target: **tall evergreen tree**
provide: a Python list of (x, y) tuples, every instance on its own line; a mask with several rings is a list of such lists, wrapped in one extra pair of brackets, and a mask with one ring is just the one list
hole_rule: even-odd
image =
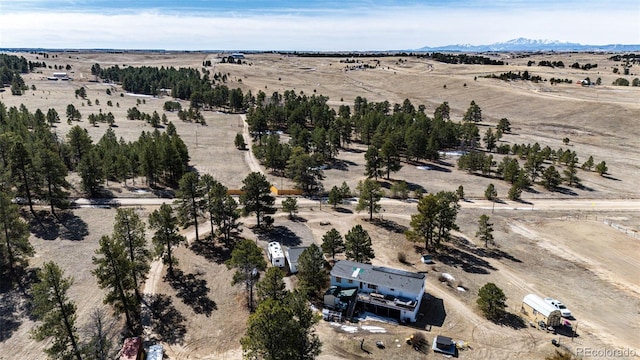
[(28, 224), (20, 218), (18, 206), (12, 203), (11, 198), (6, 192), (0, 190), (0, 277), (5, 278), (5, 273), (8, 269), (8, 280), (20, 280), (18, 274), (18, 270), (24, 268), (28, 265), (27, 257), (33, 256), (34, 250), (28, 240), (29, 234)]
[(149, 219), (150, 228), (156, 230), (153, 236), (152, 240), (155, 247), (155, 252), (157, 256), (162, 256), (163, 262), (168, 265), (168, 271), (170, 276), (174, 276), (173, 267), (178, 263), (172, 253), (173, 247), (179, 246), (182, 243), (186, 242), (186, 238), (179, 233), (178, 228), (178, 220), (175, 216), (172, 207), (164, 202), (159, 209), (150, 214)]
[(388, 139), (383, 145), (380, 152), (380, 156), (382, 161), (382, 165), (386, 170), (386, 177), (388, 181), (390, 178), (390, 173), (399, 171), (402, 167), (400, 159), (400, 152), (395, 141)]
[(198, 219), (201, 215), (202, 203), (202, 198), (205, 194), (197, 173), (193, 172), (188, 172), (183, 175), (179, 182), (179, 187), (177, 193), (177, 198), (175, 201), (177, 208), (178, 218), (184, 229), (192, 225), (193, 225), (195, 229), (196, 241), (199, 241), (199, 232)]
[(33, 330), (32, 335), (38, 342), (51, 337), (51, 344), (45, 351), (50, 359), (73, 359), (82, 360), (75, 323), (76, 319), (76, 304), (67, 298), (67, 292), (73, 283), (73, 278), (65, 277), (61, 268), (53, 262), (47, 262), (38, 272), (39, 282), (33, 285), (33, 313), (42, 323)]
[(69, 188), (70, 186), (66, 179), (67, 173), (67, 168), (58, 154), (48, 148), (44, 147), (38, 150), (35, 166), (42, 175), (45, 189), (42, 191), (42, 198), (49, 203), (51, 212), (55, 217), (55, 207), (60, 207), (66, 202), (67, 194), (64, 190)]
[(308, 297), (316, 297), (321, 289), (325, 286), (329, 279), (329, 275), (324, 268), (324, 264), (325, 262), (322, 251), (316, 244), (311, 244), (308, 248), (303, 251), (299, 258), (297, 268), (298, 268), (298, 272), (297, 276), (299, 281), (299, 290)]
[(345, 251), (347, 259), (362, 263), (367, 263), (376, 256), (373, 251), (371, 239), (367, 231), (358, 224), (353, 227), (345, 236)]
[(33, 198), (37, 189), (39, 188), (41, 181), (40, 175), (36, 170), (30, 153), (22, 142), (15, 142), (12, 147), (11, 156), (11, 169), (12, 179), (19, 195), (24, 197), (27, 201), (31, 213), (35, 216), (35, 211), (33, 207)]
[(338, 253), (342, 253), (345, 249), (345, 245), (341, 234), (335, 228), (331, 228), (322, 238), (322, 246), (321, 244), (322, 249), (325, 254), (329, 254), (335, 261), (335, 255)]
[(139, 322), (139, 303), (135, 293), (135, 284), (133, 274), (132, 264), (128, 258), (127, 251), (123, 243), (112, 238), (107, 235), (103, 235), (99, 241), (100, 247), (95, 252), (97, 256), (92, 257), (93, 264), (97, 267), (91, 272), (96, 276), (98, 284), (102, 289), (107, 289), (107, 293), (104, 300), (104, 304), (110, 304), (113, 308), (116, 314), (125, 314), (127, 328), (131, 333), (135, 333), (138, 328)]
[(259, 276), (259, 272), (264, 270), (267, 264), (264, 259), (262, 250), (251, 240), (244, 239), (237, 243), (232, 252), (231, 257), (226, 263), (227, 267), (236, 269), (233, 278), (232, 284), (244, 283), (247, 293), (248, 307), (252, 313), (254, 309), (253, 290), (254, 286), (257, 281)]
[(247, 215), (252, 213), (256, 213), (257, 226), (261, 227), (262, 221), (266, 219), (266, 215), (275, 213), (276, 209), (274, 206), (275, 202), (275, 198), (271, 194), (270, 188), (271, 186), (263, 174), (256, 172), (251, 172), (243, 181), (242, 194), (240, 197), (240, 202), (244, 207), (243, 212)]
[(290, 294), (282, 301), (271, 299), (262, 302), (256, 311), (249, 318), (245, 335), (241, 340), (242, 347), (246, 357), (252, 359), (276, 360), (280, 359), (313, 360), (320, 354), (321, 343), (313, 329), (318, 320), (309, 306), (304, 296), (298, 293)]
[(479, 217), (478, 223), (478, 230), (476, 233), (476, 237), (485, 242), (485, 247), (488, 247), (488, 243), (493, 243), (494, 239), (493, 234), (494, 228), (493, 230), (493, 225), (490, 221), (490, 217), (484, 214)]
[(377, 147), (370, 145), (368, 149), (365, 154), (365, 175), (369, 178), (375, 178), (377, 181), (377, 178), (382, 176), (383, 160)]
[(128, 258), (131, 263), (132, 276), (136, 295), (140, 298), (139, 287), (139, 282), (145, 280), (150, 268), (150, 253), (148, 249), (145, 234), (145, 225), (133, 208), (118, 208), (116, 212), (115, 221), (113, 232), (113, 237), (115, 241), (119, 241), (123, 243), (128, 253)]
[(259, 281), (256, 286), (258, 298), (260, 302), (270, 299), (278, 301), (283, 301), (288, 295), (288, 291), (284, 282), (284, 272), (278, 267), (269, 267), (265, 273), (264, 278)]
[(373, 218), (373, 214), (379, 212), (381, 207), (379, 202), (383, 194), (377, 181), (369, 179), (367, 179), (358, 183), (357, 189), (359, 193), (359, 200), (355, 210), (361, 211), (366, 209), (369, 213), (369, 220), (371, 221)]

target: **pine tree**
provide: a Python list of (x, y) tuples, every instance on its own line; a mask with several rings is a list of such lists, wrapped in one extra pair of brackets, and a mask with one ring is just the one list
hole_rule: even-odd
[(196, 241), (199, 241), (199, 232), (198, 219), (201, 215), (202, 203), (202, 198), (205, 194), (197, 173), (193, 172), (188, 172), (183, 175), (179, 182), (179, 187), (176, 195), (177, 197), (175, 201), (177, 208), (178, 218), (184, 229), (192, 225), (194, 226), (195, 230)]
[(376, 256), (373, 251), (371, 239), (367, 231), (363, 229), (361, 225), (357, 224), (345, 236), (345, 251), (347, 259), (362, 263), (367, 263)]
[(361, 211), (366, 209), (369, 213), (369, 221), (373, 220), (373, 214), (379, 212), (381, 207), (379, 203), (381, 198), (383, 194), (381, 190), (378, 182), (370, 179), (368, 179), (359, 182), (357, 188), (359, 192), (359, 199), (358, 203), (356, 207), (356, 211)]
[(283, 301), (289, 293), (284, 282), (284, 273), (279, 267), (269, 267), (266, 272), (264, 278), (258, 282), (256, 286), (258, 298), (261, 302), (270, 299), (278, 301)]
[(335, 261), (335, 255), (338, 253), (342, 253), (345, 249), (345, 245), (341, 234), (335, 228), (331, 228), (322, 238), (322, 246), (321, 244), (322, 249), (325, 254), (329, 254)]
[(491, 243), (493, 244), (494, 239), (493, 234), (494, 228), (493, 230), (493, 225), (490, 221), (489, 216), (482, 214), (479, 219), (478, 222), (479, 227), (476, 233), (476, 237), (485, 242), (485, 247), (488, 247), (488, 244)]
[(325, 286), (329, 279), (329, 275), (324, 268), (324, 260), (322, 250), (315, 244), (311, 244), (307, 249), (303, 251), (299, 258), (297, 267), (298, 271), (299, 288), (302, 293), (309, 297), (313, 297), (317, 296), (320, 290)]
[(125, 314), (127, 328), (131, 333), (135, 333), (139, 324), (139, 303), (135, 293), (135, 283), (133, 275), (133, 266), (128, 258), (127, 251), (123, 243), (112, 238), (107, 235), (103, 235), (99, 242), (100, 248), (96, 250), (96, 256), (92, 257), (93, 264), (97, 267), (91, 272), (96, 276), (98, 284), (102, 289), (107, 289), (107, 293), (104, 300), (104, 304), (109, 304), (113, 307), (115, 314)]
[(254, 308), (253, 291), (255, 283), (258, 279), (260, 271), (263, 271), (266, 267), (266, 263), (262, 251), (252, 240), (244, 239), (237, 243), (232, 252), (231, 257), (226, 263), (227, 267), (237, 269), (233, 277), (232, 284), (244, 283), (247, 291), (248, 300), (248, 307), (252, 313)]
[(114, 240), (123, 243), (128, 254), (128, 258), (131, 263), (132, 276), (136, 295), (140, 298), (139, 289), (139, 281), (145, 280), (150, 268), (150, 261), (151, 257), (147, 245), (145, 234), (145, 225), (133, 208), (119, 208), (116, 212), (113, 234)]
[(28, 264), (27, 257), (33, 256), (34, 250), (28, 240), (29, 234), (28, 224), (20, 218), (18, 206), (12, 203), (11, 198), (6, 192), (0, 190), (0, 277), (4, 278), (5, 272), (9, 271), (8, 279), (20, 281), (18, 270), (25, 268)]
[(257, 226), (261, 228), (262, 220), (267, 220), (265, 215), (272, 214), (277, 210), (274, 208), (275, 198), (271, 195), (270, 184), (262, 173), (252, 172), (243, 181), (243, 185), (242, 189), (243, 193), (240, 197), (240, 203), (244, 205), (243, 213), (247, 214), (256, 213)]
[(42, 269), (38, 269), (39, 282), (33, 285), (33, 312), (37, 319), (43, 323), (33, 330), (32, 335), (38, 342), (51, 337), (51, 344), (45, 351), (50, 359), (82, 359), (78, 342), (77, 330), (75, 326), (76, 317), (76, 304), (67, 298), (67, 292), (73, 283), (73, 278), (65, 277), (61, 268), (52, 261), (44, 264)]
[(149, 219), (150, 228), (156, 230), (153, 236), (152, 241), (155, 247), (155, 252), (157, 256), (162, 256), (163, 263), (168, 264), (168, 271), (170, 276), (174, 277), (173, 267), (177, 262), (172, 253), (173, 247), (179, 246), (182, 243), (186, 242), (186, 238), (179, 233), (178, 228), (178, 220), (175, 216), (173, 210), (170, 205), (163, 203), (159, 209), (150, 214)]

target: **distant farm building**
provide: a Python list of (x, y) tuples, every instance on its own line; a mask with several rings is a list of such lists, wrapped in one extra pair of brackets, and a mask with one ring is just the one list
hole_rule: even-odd
[(53, 76), (48, 77), (48, 80), (52, 80), (54, 81), (61, 80), (65, 81), (70, 79), (67, 74), (66, 72), (55, 72), (51, 75)]
[[(357, 291), (356, 302), (364, 310), (380, 315), (398, 319), (402, 321), (417, 321), (418, 316), (425, 289), (426, 274), (417, 273), (391, 268), (376, 266), (345, 260), (337, 261), (331, 271), (331, 286), (343, 289), (355, 288)], [(347, 317), (351, 317), (351, 314), (347, 313)]]
[(544, 326), (549, 327), (555, 327), (561, 325), (561, 318), (562, 320), (561, 312), (552, 305), (548, 303), (542, 298), (534, 294), (529, 294), (524, 297), (521, 308), (521, 313), (532, 322), (535, 324), (540, 324), (540, 322), (544, 322)]
[(231, 54), (231, 57), (236, 60), (240, 59), (244, 59), (245, 57), (243, 53), (235, 53)]

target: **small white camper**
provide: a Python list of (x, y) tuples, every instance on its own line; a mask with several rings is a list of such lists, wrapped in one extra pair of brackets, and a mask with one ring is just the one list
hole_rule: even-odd
[(270, 242), (268, 245), (268, 256), (270, 261), (273, 266), (276, 266), (281, 268), (285, 267), (285, 258), (284, 253), (281, 246), (279, 242)]

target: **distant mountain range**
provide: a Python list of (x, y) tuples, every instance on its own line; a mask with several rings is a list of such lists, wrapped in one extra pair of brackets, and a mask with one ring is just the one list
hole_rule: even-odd
[(574, 51), (579, 51), (584, 52), (591, 51), (614, 52), (640, 51), (640, 44), (633, 45), (623, 44), (593, 45), (589, 45), (551, 40), (535, 40), (523, 38), (518, 38), (507, 41), (485, 45), (479, 45), (461, 44), (432, 47), (426, 46), (412, 51), (423, 51), (427, 52), (440, 51), (463, 52), (500, 52), (523, 51), (529, 51), (533, 52), (540, 51), (555, 51), (559, 52)]

